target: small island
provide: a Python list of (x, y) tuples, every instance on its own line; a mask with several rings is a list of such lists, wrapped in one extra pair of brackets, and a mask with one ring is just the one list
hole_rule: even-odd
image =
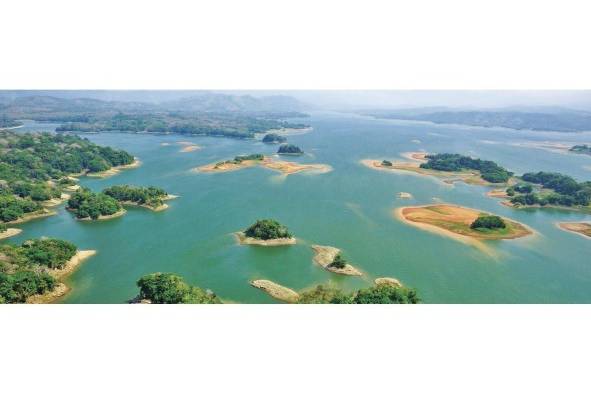
[(287, 138), (285, 136), (274, 133), (268, 133), (263, 137), (262, 142), (270, 144), (274, 144), (283, 143), (287, 142)]
[(235, 233), (239, 243), (243, 245), (275, 246), (290, 245), (296, 244), (296, 239), (289, 231), (287, 227), (272, 219), (262, 219), (257, 221), (243, 232), (239, 232)]
[(591, 146), (590, 146), (586, 144), (581, 144), (583, 145), (575, 145), (570, 148), (569, 151), (575, 153), (582, 154), (591, 155)]
[(162, 273), (158, 272), (142, 276), (137, 282), (139, 289), (139, 294), (128, 303), (137, 304), (220, 304), (221, 302), (217, 295), (209, 290), (204, 290), (198, 287), (187, 284), (180, 276), (170, 273)]
[(472, 157), (448, 153), (438, 154), (427, 154), (420, 152), (411, 152), (403, 155), (412, 161), (398, 162), (393, 162), (387, 159), (379, 160), (366, 159), (361, 161), (362, 164), (373, 169), (393, 171), (404, 171), (421, 175), (427, 175), (442, 178), (445, 183), (451, 184), (457, 181), (461, 181), (470, 184), (484, 185), (508, 183), (513, 174), (502, 167), (491, 161), (471, 158)]
[(143, 207), (155, 211), (161, 211), (167, 209), (168, 205), (164, 203), (164, 201), (176, 198), (176, 196), (168, 194), (164, 189), (152, 186), (146, 187), (141, 187), (126, 185), (116, 185), (103, 190), (103, 193), (115, 199), (123, 205), (129, 205)]
[(194, 172), (209, 173), (226, 172), (233, 171), (256, 166), (261, 166), (265, 168), (280, 172), (285, 175), (289, 175), (305, 171), (318, 174), (332, 171), (332, 167), (324, 164), (304, 164), (278, 160), (274, 160), (261, 154), (250, 154), (252, 155), (237, 156), (233, 159), (214, 163), (192, 169)]
[(284, 144), (279, 147), (277, 154), (282, 155), (300, 155), (305, 154), (303, 150), (297, 146), (292, 144)]
[(249, 283), (254, 287), (260, 289), (264, 291), (272, 297), (285, 302), (290, 303), (296, 303), (299, 298), (299, 294), (295, 291), (289, 288), (280, 285), (274, 282), (267, 280), (261, 279), (259, 280), (254, 280)]
[(343, 256), (340, 250), (337, 248), (329, 246), (313, 245), (311, 247), (314, 252), (313, 261), (329, 271), (338, 274), (354, 276), (361, 276), (363, 273), (351, 265)]
[(435, 205), (399, 208), (395, 210), (396, 217), (408, 224), (462, 241), (469, 240), (490, 240), (513, 239), (527, 236), (534, 233), (523, 224), (483, 212), (468, 208), (454, 205), (439, 204)]
[(591, 238), (591, 223), (587, 222), (561, 222), (557, 224), (560, 229), (567, 231), (576, 233), (586, 238)]

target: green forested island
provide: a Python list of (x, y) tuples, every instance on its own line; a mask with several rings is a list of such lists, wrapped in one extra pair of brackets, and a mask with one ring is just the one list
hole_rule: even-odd
[(73, 182), (68, 176), (72, 174), (89, 173), (104, 171), (116, 166), (128, 164), (134, 162), (134, 157), (127, 152), (97, 145), (77, 136), (66, 135), (34, 134), (28, 133), (20, 134), (9, 131), (0, 131), (0, 146), (2, 150), (0, 154), (0, 221), (8, 222), (20, 219), (26, 214), (31, 214), (43, 210), (42, 202), (61, 197), (62, 189)]
[(275, 133), (269, 133), (264, 136), (262, 141), (265, 143), (271, 143), (269, 144), (276, 143), (284, 143), (288, 140), (287, 139), (286, 137)]
[(69, 210), (73, 212), (78, 219), (87, 219), (96, 220), (102, 217), (114, 215), (122, 211), (123, 209), (121, 203), (116, 199), (102, 192), (93, 192), (87, 188), (80, 188), (79, 190), (72, 194), (67, 206)]
[[(517, 205), (537, 205), (544, 206), (549, 205), (564, 206), (568, 207), (575, 206), (588, 207), (591, 201), (591, 181), (579, 182), (569, 176), (558, 173), (548, 172), (539, 172), (535, 173), (526, 173), (521, 176), (521, 179), (530, 184), (523, 184), (507, 189), (507, 193), (510, 197), (510, 203)], [(532, 184), (539, 185), (535, 191)]]
[(169, 195), (164, 189), (152, 186), (146, 187), (141, 187), (126, 185), (114, 185), (103, 190), (103, 193), (122, 203), (129, 203), (146, 206), (152, 208), (156, 208), (162, 206), (164, 201)]
[(288, 238), (292, 238), (293, 236), (289, 231), (286, 226), (282, 225), (278, 221), (271, 219), (261, 219), (263, 220), (258, 220), (244, 231), (244, 234), (249, 237), (261, 240), (281, 239)]
[(591, 146), (584, 144), (580, 145), (575, 145), (569, 149), (569, 151), (575, 153), (591, 155)]
[(300, 155), (304, 153), (302, 149), (297, 146), (292, 144), (284, 144), (279, 147), (277, 154), (296, 155)]
[(141, 277), (136, 283), (140, 290), (138, 295), (132, 302), (159, 304), (221, 304), (220, 300), (213, 292), (201, 289), (197, 287), (188, 285), (180, 276), (170, 273), (152, 273)]
[(57, 283), (56, 279), (48, 273), (48, 269), (61, 269), (76, 253), (76, 246), (69, 242), (56, 239), (36, 239), (23, 242), (20, 246), (5, 244), (0, 245), (0, 289), (0, 303), (24, 303), (30, 296), (43, 294), (54, 289)]
[(351, 293), (347, 293), (333, 286), (319, 285), (311, 290), (301, 292), (298, 303), (303, 304), (416, 304), (421, 302), (416, 290), (401, 286), (394, 286), (390, 284), (379, 284), (371, 287), (359, 290)]
[(421, 168), (452, 172), (460, 171), (468, 169), (479, 171), (482, 179), (492, 183), (506, 183), (513, 174), (513, 173), (498, 165), (494, 161), (476, 159), (458, 154), (444, 153), (440, 154), (425, 155), (427, 162), (420, 165)]
[(234, 158), (235, 159), (218, 162), (214, 165), (217, 167), (226, 164), (240, 164), (245, 161), (261, 161), (265, 158), (263, 154), (251, 154), (249, 155), (239, 155), (234, 157)]

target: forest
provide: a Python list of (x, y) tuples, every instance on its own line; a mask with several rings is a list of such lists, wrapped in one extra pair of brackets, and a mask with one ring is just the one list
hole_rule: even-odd
[(295, 145), (291, 144), (284, 144), (279, 147), (277, 154), (281, 154), (300, 155), (304, 153), (302, 149)]
[(467, 169), (479, 171), (482, 179), (492, 183), (506, 183), (513, 174), (492, 161), (476, 159), (458, 154), (443, 153), (441, 154), (426, 155), (427, 162), (420, 165), (421, 168), (452, 172), (465, 170)]
[(248, 237), (264, 240), (275, 239), (288, 238), (292, 238), (292, 234), (288, 231), (287, 227), (281, 224), (277, 221), (272, 219), (264, 219), (258, 220), (255, 223), (245, 230), (244, 234)]
[(312, 289), (300, 293), (300, 297), (297, 303), (304, 304), (417, 304), (421, 302), (416, 290), (405, 287), (399, 287), (386, 284), (380, 284), (349, 293), (345, 292), (338, 288), (331, 285), (319, 285)]
[(121, 165), (133, 163), (134, 157), (125, 151), (97, 145), (83, 138), (70, 135), (53, 135), (46, 133), (35, 134), (29, 133), (22, 134), (9, 131), (0, 131), (0, 144), (3, 148), (0, 154), (0, 221), (9, 222), (22, 218), (25, 214), (39, 211), (43, 208), (41, 202), (60, 197), (63, 188), (73, 182), (66, 177), (72, 174), (103, 171)]
[(139, 295), (131, 302), (148, 302), (154, 304), (221, 304), (220, 300), (213, 292), (206, 290), (202, 290), (201, 288), (187, 284), (180, 276), (170, 273), (153, 273), (142, 276), (137, 282), (139, 289)]
[(40, 294), (53, 290), (57, 283), (55, 279), (48, 273), (48, 269), (61, 269), (76, 253), (76, 246), (65, 240), (44, 238), (25, 241), (19, 246), (8, 244), (0, 244), (0, 254), (2, 258), (0, 262), (0, 303), (21, 303), (26, 302), (27, 298), (33, 295)]
[(539, 185), (545, 189), (534, 193), (533, 188), (522, 188), (522, 193), (514, 187), (510, 192), (508, 189), (508, 195), (514, 194), (510, 200), (513, 204), (520, 205), (539, 205), (543, 206), (547, 205), (570, 206), (588, 206), (591, 202), (591, 181), (578, 182), (570, 176), (552, 172), (539, 172), (535, 173), (525, 173), (520, 177), (523, 181)]
[(140, 205), (146, 205), (154, 208), (163, 204), (163, 200), (168, 196), (167, 192), (163, 189), (152, 186), (146, 187), (142, 187), (126, 185), (114, 185), (103, 190), (103, 193), (122, 203), (132, 203)]
[(72, 211), (78, 219), (88, 219), (96, 220), (103, 216), (107, 216), (115, 214), (123, 209), (121, 203), (116, 199), (102, 192), (94, 192), (87, 188), (80, 188), (79, 190), (72, 194), (67, 205), (68, 210)]

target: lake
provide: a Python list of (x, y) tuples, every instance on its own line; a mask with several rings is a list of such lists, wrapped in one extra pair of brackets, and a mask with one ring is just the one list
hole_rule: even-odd
[[(426, 123), (383, 120), (348, 114), (324, 112), (305, 120), (314, 127), (312, 133), (290, 136), (288, 141), (301, 147), (306, 155), (288, 159), (305, 163), (328, 163), (334, 171), (323, 174), (297, 174), (286, 177), (265, 168), (250, 168), (228, 173), (194, 173), (191, 168), (249, 153), (273, 154), (278, 148), (258, 141), (221, 138), (115, 133), (87, 134), (92, 142), (124, 149), (140, 158), (142, 166), (107, 179), (81, 178), (81, 184), (97, 191), (114, 184), (155, 185), (181, 197), (169, 202), (170, 209), (157, 213), (141, 208), (129, 208), (125, 216), (105, 222), (80, 222), (60, 205), (57, 215), (17, 226), (25, 231), (6, 242), (20, 242), (30, 238), (45, 236), (71, 240), (81, 249), (94, 249), (98, 252), (65, 281), (73, 289), (60, 303), (123, 303), (137, 295), (136, 281), (144, 274), (161, 271), (180, 274), (188, 283), (215, 291), (224, 301), (242, 303), (271, 303), (278, 302), (249, 284), (250, 279), (267, 279), (297, 290), (328, 282), (347, 290), (370, 286), (376, 277), (392, 276), (417, 290), (425, 303), (591, 303), (591, 240), (556, 228), (555, 222), (590, 220), (588, 215), (571, 211), (547, 209), (517, 210), (501, 205), (499, 200), (484, 195), (491, 188), (462, 184), (449, 185), (430, 177), (370, 170), (358, 162), (366, 158), (403, 160), (401, 154), (408, 151), (455, 152), (492, 160), (518, 174), (530, 171), (558, 171), (582, 180), (591, 180), (591, 157), (535, 148), (531, 142), (590, 143), (591, 133), (554, 133), (437, 125)], [(393, 208), (408, 205), (432, 204), (436, 200), (488, 211), (525, 223), (536, 231), (536, 235), (516, 240), (487, 242), (490, 252), (409, 226), (392, 217)], [(298, 239), (298, 245), (269, 248), (237, 245), (232, 233), (244, 229), (259, 218), (274, 218), (287, 226)], [(362, 277), (344, 277), (326, 271), (312, 262), (311, 244), (330, 245), (342, 249), (345, 257), (366, 274)], [(178, 141), (191, 141), (203, 147), (199, 151), (183, 153)], [(19, 131), (48, 130), (56, 126), (29, 122)], [(412, 193), (412, 200), (397, 199), (397, 192)]]

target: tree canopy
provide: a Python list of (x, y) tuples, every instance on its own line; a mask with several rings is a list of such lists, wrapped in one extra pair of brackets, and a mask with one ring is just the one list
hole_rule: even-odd
[(482, 179), (492, 183), (502, 183), (507, 182), (513, 173), (508, 171), (494, 162), (486, 160), (476, 159), (458, 154), (443, 153), (441, 154), (426, 155), (427, 162), (420, 165), (421, 168), (452, 172), (468, 169), (476, 170), (480, 172)]
[(506, 224), (501, 217), (493, 215), (484, 215), (479, 217), (471, 223), (470, 228), (478, 230), (479, 229), (497, 229), (506, 228)]
[(284, 238), (292, 238), (292, 234), (288, 231), (287, 227), (272, 219), (264, 219), (262, 220), (258, 220), (252, 225), (248, 228), (244, 232), (247, 237), (250, 237), (263, 240), (275, 239)]
[(167, 197), (168, 195), (164, 189), (152, 186), (146, 187), (140, 187), (128, 185), (114, 185), (103, 190), (103, 193), (122, 203), (128, 202), (153, 207), (157, 207), (163, 204), (163, 199)]
[(189, 285), (180, 276), (170, 273), (152, 273), (141, 277), (137, 282), (137, 285), (140, 289), (139, 298), (148, 300), (155, 304), (219, 304), (221, 302), (217, 296), (211, 292), (203, 290), (197, 287)]
[(417, 294), (416, 290), (405, 287), (394, 286), (387, 284), (381, 284), (349, 293), (344, 293), (343, 291), (332, 286), (323, 285), (319, 285), (312, 289), (301, 293), (298, 303), (307, 304), (415, 304), (420, 303), (420, 299)]
[(287, 141), (287, 137), (274, 133), (269, 133), (264, 136), (262, 141), (265, 143), (283, 143)]
[(297, 146), (292, 144), (284, 144), (279, 147), (277, 154), (304, 154), (303, 150)]
[(87, 188), (80, 188), (79, 190), (72, 194), (70, 199), (68, 201), (68, 209), (74, 212), (77, 218), (81, 219), (88, 218), (95, 220), (102, 216), (112, 215), (123, 209), (121, 203), (114, 198), (102, 192), (93, 192)]

